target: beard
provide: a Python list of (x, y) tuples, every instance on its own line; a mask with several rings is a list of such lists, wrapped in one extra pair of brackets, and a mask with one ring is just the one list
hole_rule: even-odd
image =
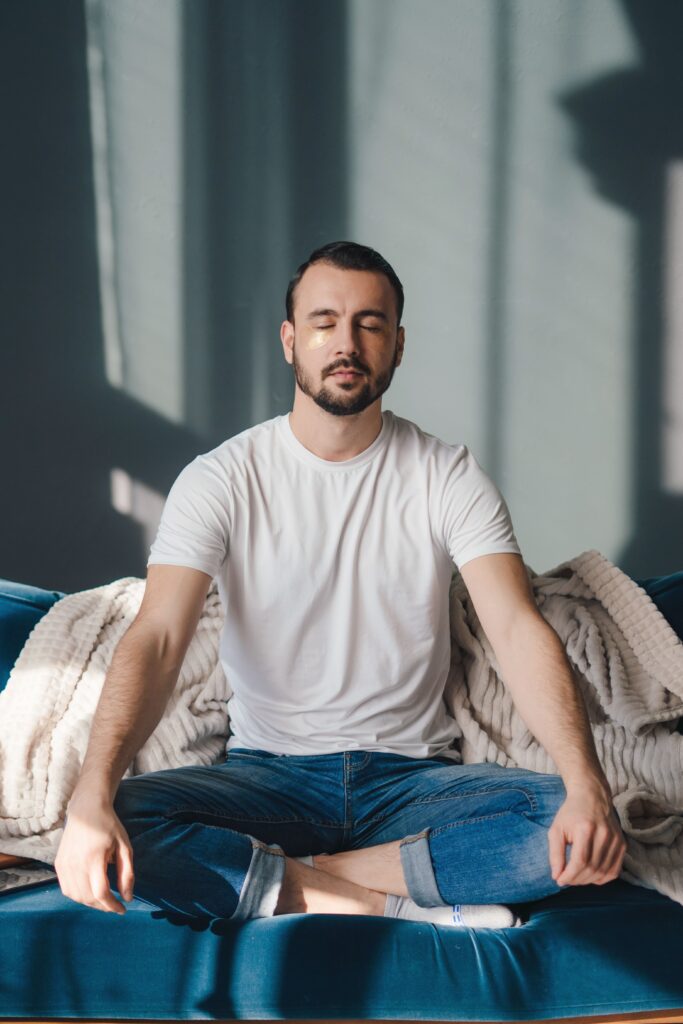
[[(396, 344), (391, 365), (383, 372), (373, 377), (366, 374), (362, 381), (342, 382), (328, 377), (317, 387), (311, 375), (308, 374), (297, 358), (296, 343), (292, 343), (293, 367), (296, 383), (303, 393), (313, 399), (320, 408), (335, 416), (355, 415), (363, 411), (385, 393), (389, 387), (397, 364), (398, 348)], [(329, 379), (331, 384), (324, 383)]]

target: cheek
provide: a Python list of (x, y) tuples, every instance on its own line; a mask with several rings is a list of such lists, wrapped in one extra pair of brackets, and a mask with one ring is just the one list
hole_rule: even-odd
[(326, 343), (327, 337), (327, 331), (312, 329), (308, 334), (305, 340), (305, 348), (310, 351), (321, 347)]

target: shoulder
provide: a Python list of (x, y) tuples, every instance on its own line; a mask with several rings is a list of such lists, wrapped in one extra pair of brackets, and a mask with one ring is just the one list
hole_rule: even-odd
[(208, 450), (201, 452), (181, 468), (172, 483), (165, 501), (163, 513), (166, 520), (188, 521), (194, 519), (201, 521), (214, 520), (221, 523), (233, 524), (237, 506), (248, 499), (248, 486), (246, 482), (254, 466), (262, 459), (262, 452), (272, 444), (273, 420), (248, 428)]
[(412, 451), (424, 459), (430, 459), (439, 467), (446, 471), (461, 464), (464, 468), (473, 457), (467, 444), (460, 442), (448, 442), (425, 430), (413, 421), (390, 412), (394, 426), (394, 436), (398, 447), (407, 452)]
[(481, 511), (486, 506), (498, 506), (504, 499), (499, 489), (466, 441), (448, 442), (430, 433), (411, 421), (401, 417), (395, 417), (398, 436), (404, 449), (414, 448), (422, 466), (426, 469), (435, 494), (439, 495), (443, 510), (478, 506)]
[(209, 450), (200, 453), (186, 466), (182, 472), (197, 479), (204, 479), (207, 483), (227, 483), (236, 481), (245, 467), (272, 453), (272, 448), (275, 443), (278, 424), (282, 417), (278, 416), (252, 426), (228, 438)]

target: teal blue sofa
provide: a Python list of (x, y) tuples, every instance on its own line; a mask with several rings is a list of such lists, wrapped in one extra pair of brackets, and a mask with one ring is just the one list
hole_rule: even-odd
[[(226, 920), (186, 921), (134, 899), (124, 916), (104, 913), (64, 898), (56, 882), (0, 896), (0, 1018), (7, 1020), (240, 1020), (255, 1019), (320, 1020), (521, 1021), (561, 1019), (683, 1021), (683, 907), (659, 893), (618, 880), (603, 886), (574, 886), (557, 895), (517, 907), (527, 923), (517, 928), (479, 931), (368, 916), (294, 914), (236, 922)], [(0, 579), (0, 690), (32, 626), (64, 594)], [(639, 581), (683, 638), (683, 571)]]

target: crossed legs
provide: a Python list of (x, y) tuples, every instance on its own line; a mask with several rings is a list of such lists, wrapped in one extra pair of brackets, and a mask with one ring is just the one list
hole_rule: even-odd
[[(454, 793), (450, 799), (444, 789), (426, 802), (433, 825), (423, 830), (425, 806), (421, 801), (415, 825), (403, 839), (381, 842), (381, 827), (364, 847), (331, 854), (313, 854), (313, 869), (296, 860), (285, 878), (276, 913), (298, 912), (316, 907), (318, 912), (383, 914), (387, 893), (410, 897), (422, 907), (469, 900), (474, 903), (517, 902), (540, 898), (560, 891), (550, 874), (547, 831), (566, 794), (560, 777), (494, 767), (472, 772), (473, 789)], [(440, 887), (435, 887), (434, 858), (439, 862)], [(432, 845), (427, 847), (427, 831)]]
[[(550, 876), (546, 831), (565, 793), (560, 778), (489, 765), (449, 766), (360, 752), (354, 763), (344, 755), (287, 761), (248, 753), (225, 764), (177, 768), (123, 780), (115, 797), (115, 810), (131, 838), (135, 857), (135, 894), (155, 906), (187, 914), (226, 918), (304, 912), (384, 915), (387, 893), (409, 897), (421, 908), (461, 903), (512, 903), (538, 898), (560, 890)], [(314, 851), (335, 846), (345, 819), (338, 795), (352, 793), (358, 824), (354, 847), (330, 855)], [(313, 868), (296, 858), (313, 850)]]
[(284, 878), (275, 914), (299, 913), (344, 913), (383, 916), (387, 893), (409, 896), (404, 877), (399, 852), (400, 840), (356, 850), (346, 851), (335, 854), (313, 855), (313, 868), (293, 858), (287, 858)]

